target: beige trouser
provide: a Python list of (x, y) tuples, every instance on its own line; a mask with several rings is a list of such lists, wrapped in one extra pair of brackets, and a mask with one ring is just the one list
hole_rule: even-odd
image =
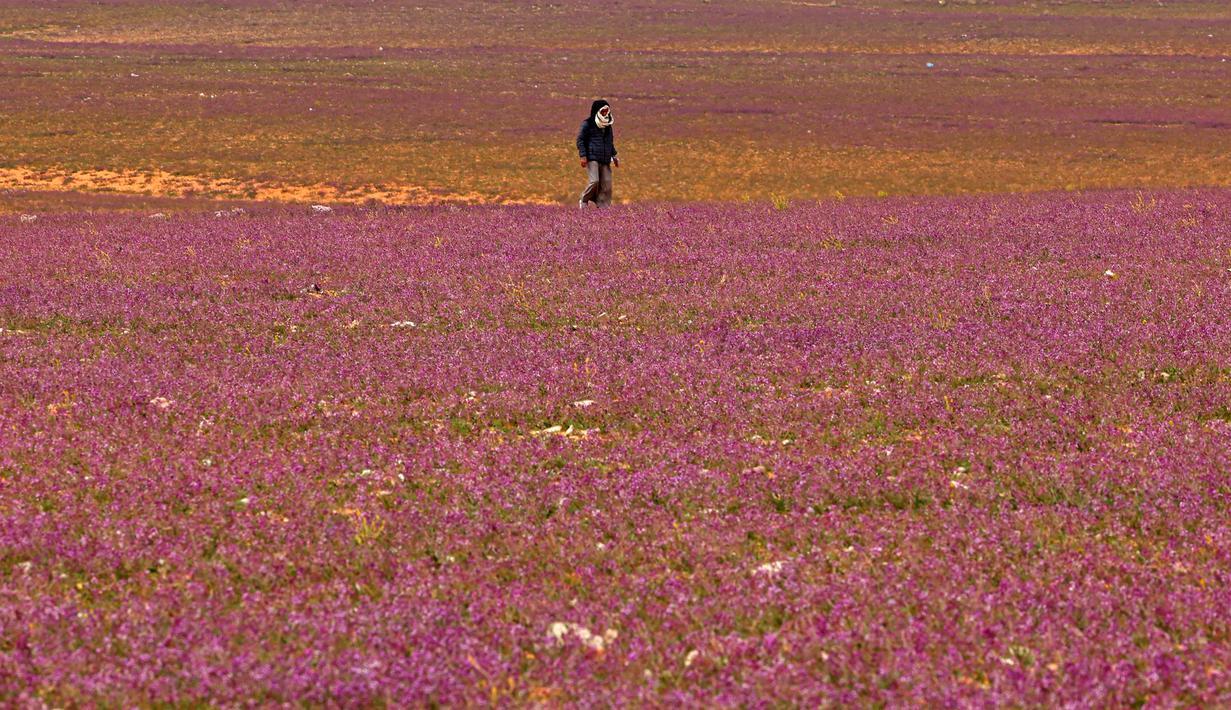
[(587, 164), (587, 169), (589, 182), (580, 196), (579, 206), (584, 208), (587, 202), (594, 202), (598, 207), (610, 205), (612, 198), (612, 168), (610, 164), (603, 164), (591, 159)]

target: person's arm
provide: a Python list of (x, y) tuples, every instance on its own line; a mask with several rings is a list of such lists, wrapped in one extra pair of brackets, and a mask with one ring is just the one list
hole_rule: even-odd
[(588, 135), (589, 121), (587, 120), (582, 122), (577, 136), (576, 143), (582, 167), (585, 167), (588, 162), (586, 151)]
[(611, 130), (612, 148), (612, 163), (615, 167), (619, 167), (618, 151), (616, 150), (614, 142), (614, 129), (613, 127), (608, 130)]

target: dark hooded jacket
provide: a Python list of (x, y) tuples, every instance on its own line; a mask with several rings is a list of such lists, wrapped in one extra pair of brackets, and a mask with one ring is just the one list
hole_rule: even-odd
[(576, 141), (579, 157), (602, 163), (610, 163), (612, 158), (618, 154), (614, 146), (613, 130), (611, 126), (602, 129), (595, 123), (595, 118), (599, 110), (609, 103), (604, 100), (595, 100), (591, 107), (590, 116), (582, 122)]

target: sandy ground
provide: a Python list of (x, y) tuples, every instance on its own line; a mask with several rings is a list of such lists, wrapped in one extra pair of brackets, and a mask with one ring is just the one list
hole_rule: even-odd
[[(373, 201), (391, 205), (470, 204), (552, 204), (550, 200), (527, 198), (493, 198), (476, 193), (454, 193), (434, 191), (411, 185), (378, 186), (369, 185), (346, 189), (326, 184), (284, 184), (238, 179), (174, 174), (162, 171), (66, 170), (30, 168), (0, 168), (0, 190), (41, 193), (52, 192), (75, 192), (162, 197), (206, 198), (210, 200), (248, 200), (258, 202), (354, 204)], [(0, 199), (0, 212), (16, 211), (17, 205), (6, 206)]]

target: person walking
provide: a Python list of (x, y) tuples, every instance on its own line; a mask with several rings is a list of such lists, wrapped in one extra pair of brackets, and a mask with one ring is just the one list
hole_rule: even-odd
[(614, 142), (612, 125), (614, 121), (609, 103), (605, 100), (599, 99), (592, 103), (589, 117), (582, 122), (576, 140), (581, 166), (587, 170), (588, 182), (580, 197), (579, 208), (585, 208), (588, 202), (592, 202), (598, 207), (604, 207), (610, 204), (612, 199), (612, 168), (620, 166)]

